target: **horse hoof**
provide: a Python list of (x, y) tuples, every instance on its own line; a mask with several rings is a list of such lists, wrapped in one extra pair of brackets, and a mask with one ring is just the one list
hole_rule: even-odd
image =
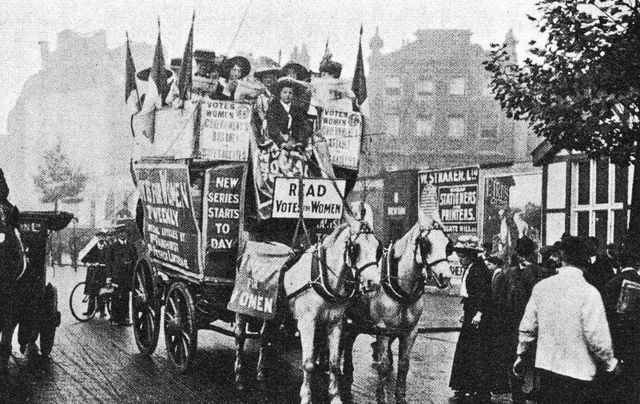
[(246, 392), (246, 386), (244, 382), (240, 380), (236, 380), (236, 389), (239, 393), (243, 393)]

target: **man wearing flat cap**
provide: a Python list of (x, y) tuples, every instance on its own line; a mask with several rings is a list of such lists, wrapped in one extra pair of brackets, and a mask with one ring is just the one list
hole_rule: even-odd
[(562, 265), (558, 270), (558, 274), (542, 280), (535, 285), (519, 327), (519, 342), (517, 352), (518, 356), (513, 366), (513, 370), (516, 375), (523, 375), (528, 367), (534, 366), (540, 378), (540, 403), (546, 404), (587, 403), (593, 402), (592, 382), (599, 368), (611, 375), (618, 375), (620, 371), (619, 363), (614, 354), (604, 306), (597, 290), (584, 279), (583, 271), (588, 262), (585, 256), (587, 245), (584, 239), (573, 237), (568, 237), (563, 240), (560, 248)]
[[(640, 308), (637, 304), (640, 297), (640, 275), (638, 271), (640, 264), (640, 256), (636, 250), (628, 249), (618, 254), (618, 261), (621, 267), (620, 271), (605, 285), (602, 295), (610, 327), (615, 355), (623, 361), (623, 377), (615, 391), (609, 393), (610, 397), (617, 393), (615, 397), (615, 403), (640, 403)], [(626, 285), (627, 282), (632, 282), (638, 285)], [(631, 303), (627, 305), (622, 304), (627, 301)]]
[(491, 327), (491, 308), (492, 300), (491, 279), (492, 275), (479, 255), (482, 251), (477, 237), (464, 235), (459, 237), (454, 249), (460, 260), (463, 271), (460, 289), (463, 307), (462, 325), (454, 357), (450, 381), (450, 386), (454, 391), (454, 395), (450, 401), (455, 403), (470, 400), (480, 403), (490, 403), (490, 394), (491, 384), (490, 359)]

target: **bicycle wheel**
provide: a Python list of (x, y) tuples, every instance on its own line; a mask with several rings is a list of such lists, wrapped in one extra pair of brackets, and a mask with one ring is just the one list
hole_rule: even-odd
[[(69, 303), (71, 312), (74, 318), (81, 322), (85, 322), (91, 320), (96, 314), (96, 306), (95, 298), (85, 294), (84, 292), (85, 282), (79, 282), (73, 289), (69, 298)], [(92, 298), (94, 303), (90, 305)]]

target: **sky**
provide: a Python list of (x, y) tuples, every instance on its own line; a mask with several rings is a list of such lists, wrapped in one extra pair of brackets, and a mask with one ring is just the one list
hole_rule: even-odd
[[(404, 40), (413, 40), (416, 29), (445, 28), (469, 29), (473, 32), (472, 41), (488, 48), (489, 44), (502, 41), (511, 27), (520, 43), (518, 50), (522, 54), (531, 38), (539, 38), (539, 33), (526, 16), (535, 13), (534, 0), (417, 0), (395, 1), (373, 0), (330, 0), (316, 1), (294, 0), (76, 0), (3, 0), (0, 9), (0, 54), (4, 60), (0, 72), (0, 136), (6, 134), (6, 116), (14, 106), (25, 80), (41, 68), (38, 41), (47, 40), (51, 50), (55, 50), (57, 33), (66, 29), (88, 34), (102, 29), (106, 30), (109, 48), (117, 47), (125, 42), (125, 31), (129, 32), (131, 40), (155, 44), (159, 18), (161, 22), (162, 40), (167, 52), (166, 59), (181, 56), (188, 33), (192, 11), (196, 13), (194, 40), (196, 48), (209, 48), (229, 56), (238, 51), (252, 52), (256, 56), (264, 55), (276, 59), (282, 49), (282, 61), (286, 62), (294, 46), (307, 45), (313, 67), (320, 62), (327, 39), (335, 59), (343, 64), (343, 76), (352, 76), (357, 51), (359, 26), (364, 25), (363, 50), (366, 58), (369, 53), (368, 44), (377, 26), (384, 41), (383, 54), (398, 49)], [(150, 61), (135, 61), (138, 67), (151, 65)]]

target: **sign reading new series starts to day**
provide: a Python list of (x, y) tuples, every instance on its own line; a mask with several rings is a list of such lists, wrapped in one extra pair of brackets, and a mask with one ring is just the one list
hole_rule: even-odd
[[(340, 219), (342, 216), (343, 202), (342, 201), (345, 190), (346, 182), (342, 180), (320, 179), (312, 179), (304, 178), (302, 182), (303, 217), (307, 219)], [(279, 177), (275, 179), (272, 213), (272, 218), (298, 218), (300, 214), (299, 205), (300, 180), (296, 178), (289, 178)]]

